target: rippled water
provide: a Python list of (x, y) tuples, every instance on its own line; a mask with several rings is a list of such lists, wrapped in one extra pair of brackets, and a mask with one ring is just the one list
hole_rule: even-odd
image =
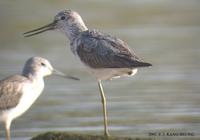
[[(19, 1), (3, 0), (0, 3), (0, 80), (5, 77), (14, 73), (20, 73), (25, 61), (32, 56), (41, 56), (47, 58), (57, 68), (69, 74), (75, 75), (81, 78), (80, 82), (68, 80), (56, 77), (50, 77), (46, 78), (46, 86), (44, 92), (30, 110), (12, 123), (12, 138), (17, 140), (26, 139), (45, 131), (61, 130), (71, 132), (95, 134), (101, 134), (103, 130), (103, 121), (101, 107), (100, 97), (97, 85), (94, 78), (90, 76), (81, 64), (71, 53), (69, 47), (69, 41), (62, 35), (56, 32), (49, 32), (30, 38), (23, 38), (22, 33), (26, 31), (45, 24), (51, 22), (56, 13), (64, 9), (73, 9), (77, 11), (81, 14), (89, 28), (96, 28), (102, 31), (119, 37), (127, 42), (135, 50), (136, 54), (145, 60), (152, 63), (154, 67), (148, 68), (140, 69), (137, 75), (132, 78), (124, 78), (111, 81), (107, 81), (103, 83), (105, 90), (108, 103), (109, 127), (111, 134), (123, 136), (137, 136), (148, 137), (150, 132), (187, 132), (193, 133), (196, 137), (200, 137), (200, 61), (200, 37), (200, 1), (196, 0), (181, 0), (177, 1), (169, 0), (165, 1), (153, 0), (130, 0), (122, 1), (118, 0), (114, 1), (108, 0), (94, 1), (90, 0), (80, 1), (41, 1), (37, 0), (33, 1), (23, 0)], [(4, 131), (1, 123), (0, 136), (2, 140), (4, 136)], [(179, 137), (165, 137), (172, 139), (177, 139)]]

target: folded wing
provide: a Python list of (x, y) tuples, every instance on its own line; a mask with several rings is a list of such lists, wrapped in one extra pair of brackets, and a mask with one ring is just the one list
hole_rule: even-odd
[(78, 39), (79, 41), (77, 49), (77, 53), (81, 60), (83, 62), (87, 65), (92, 68), (131, 68), (144, 67), (151, 66), (151, 64), (149, 63), (144, 62), (137, 57), (132, 50), (130, 50), (127, 44), (123, 41), (119, 39), (101, 33), (96, 31), (85, 31)]

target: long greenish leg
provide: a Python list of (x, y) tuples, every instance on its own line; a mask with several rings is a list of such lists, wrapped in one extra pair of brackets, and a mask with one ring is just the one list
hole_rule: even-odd
[(10, 140), (10, 127), (11, 121), (10, 120), (6, 120), (4, 123), (5, 130), (6, 136), (6, 140)]
[(100, 80), (99, 79), (98, 84), (101, 96), (101, 99), (103, 107), (104, 122), (104, 134), (106, 137), (110, 136), (108, 130), (107, 115), (106, 103), (106, 99), (104, 93), (102, 85)]

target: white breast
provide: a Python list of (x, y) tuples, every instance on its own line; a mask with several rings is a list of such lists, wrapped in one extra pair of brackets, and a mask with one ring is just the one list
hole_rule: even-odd
[(8, 117), (15, 118), (21, 115), (30, 108), (31, 104), (32, 105), (42, 92), (44, 88), (44, 82), (42, 78), (41, 80), (37, 80), (37, 82), (31, 83), (25, 83), (23, 89), (23, 94), (18, 105), (14, 108), (10, 109), (8, 113)]

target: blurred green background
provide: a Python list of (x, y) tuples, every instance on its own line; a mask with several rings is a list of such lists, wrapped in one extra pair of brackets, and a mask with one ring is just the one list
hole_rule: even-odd
[[(36, 28), (51, 22), (54, 16), (58, 12), (65, 9), (73, 9), (80, 13), (89, 29), (98, 29), (103, 32), (116, 36), (127, 42), (131, 48), (133, 48), (137, 55), (146, 61), (152, 63), (154, 67), (141, 69), (133, 78), (124, 78), (106, 82), (103, 83), (108, 103), (109, 128), (112, 135), (129, 136), (137, 136), (148, 137), (148, 132), (189, 132), (194, 133), (195, 137), (200, 137), (200, 45), (200, 0), (194, 0), (112, 0), (62, 0), (56, 1), (42, 0), (20, 0), (16, 1), (8, 0), (0, 0), (0, 79), (15, 73), (20, 73), (25, 61), (32, 56), (39, 56), (47, 58), (52, 64), (56, 68), (66, 73), (75, 75), (81, 78), (80, 82), (72, 81), (56, 77), (50, 77), (46, 79), (46, 86), (44, 92), (29, 111), (12, 123), (12, 137), (16, 140), (21, 140), (26, 139), (45, 131), (56, 130), (94, 134), (102, 134), (103, 128), (103, 121), (101, 107), (100, 96), (95, 79), (89, 75), (85, 68), (80, 63), (72, 54), (69, 47), (69, 42), (64, 36), (59, 33), (51, 31), (33, 37), (27, 38), (23, 38), (23, 32)], [(0, 128), (0, 139), (2, 140), (4, 136), (4, 130), (1, 123)], [(177, 137), (170, 137), (170, 139), (177, 139)]]

